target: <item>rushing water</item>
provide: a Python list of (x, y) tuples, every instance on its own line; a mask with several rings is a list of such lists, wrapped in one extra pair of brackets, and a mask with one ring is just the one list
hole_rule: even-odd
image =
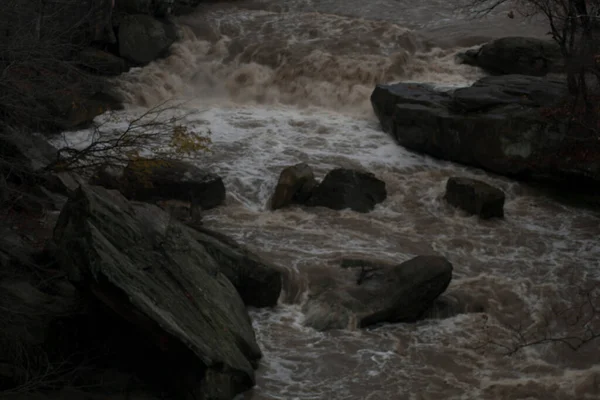
[[(197, 13), (177, 19), (184, 28), (182, 41), (174, 46), (171, 56), (118, 78), (121, 89), (131, 105), (131, 113), (173, 97), (189, 100), (186, 106), (198, 113), (187, 122), (198, 130), (212, 132), (212, 153), (201, 156), (199, 163), (224, 177), (228, 192), (226, 205), (209, 211), (204, 218), (207, 225), (229, 235), (287, 271), (284, 293), (277, 308), (250, 312), (265, 357), (257, 373), (257, 387), (243, 399), (600, 399), (600, 353), (597, 342), (575, 353), (558, 344), (534, 346), (507, 357), (505, 347), (514, 343), (510, 330), (562, 332), (568, 322), (558, 317), (547, 319), (551, 306), (567, 306), (576, 302), (576, 288), (600, 281), (599, 215), (556, 202), (517, 182), (412, 153), (395, 144), (380, 128), (368, 101), (375, 83), (398, 81), (425, 81), (449, 87), (468, 84), (484, 74), (479, 70), (454, 63), (455, 52), (494, 37), (512, 35), (543, 36), (545, 27), (522, 18), (508, 19), (504, 8), (483, 20), (474, 20), (452, 0), (361, 0), (255, 0), (202, 6)], [(306, 302), (312, 281), (341, 273), (337, 262), (341, 257), (356, 256), (398, 263), (419, 254), (444, 254), (454, 264), (454, 278), (447, 292), (483, 312), (466, 313), (445, 319), (432, 319), (413, 324), (395, 324), (368, 331), (354, 329), (318, 332), (305, 325), (305, 316), (314, 311)], [(335, 166), (370, 170), (387, 183), (388, 199), (369, 214), (297, 207), (270, 212), (265, 207), (282, 168), (303, 161), (309, 163), (320, 177)], [(475, 176), (500, 187), (507, 193), (505, 220), (482, 222), (447, 206), (441, 198), (447, 177), (454, 175)]]

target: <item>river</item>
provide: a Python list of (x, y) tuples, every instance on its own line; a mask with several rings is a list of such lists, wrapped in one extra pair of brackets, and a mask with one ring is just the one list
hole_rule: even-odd
[[(211, 132), (212, 152), (199, 156), (198, 163), (224, 177), (228, 193), (225, 205), (206, 212), (204, 224), (230, 236), (287, 271), (284, 293), (276, 309), (250, 310), (264, 358), (257, 372), (257, 387), (240, 398), (258, 400), (337, 399), (600, 399), (600, 351), (596, 342), (576, 352), (556, 343), (528, 347), (508, 357), (516, 332), (524, 332), (526, 339), (540, 338), (534, 332), (560, 335), (568, 328), (568, 315), (557, 315), (553, 309), (578, 305), (578, 289), (600, 282), (600, 218), (596, 212), (557, 202), (516, 181), (409, 152), (381, 131), (368, 100), (375, 83), (402, 81), (430, 82), (448, 88), (467, 85), (485, 74), (479, 70), (454, 63), (455, 52), (495, 37), (514, 35), (544, 36), (544, 25), (517, 15), (510, 20), (506, 7), (483, 19), (472, 19), (469, 9), (456, 6), (461, 2), (436, 0), (286, 0), (254, 0), (201, 6), (195, 13), (176, 19), (183, 27), (182, 40), (173, 47), (171, 56), (117, 78), (119, 85), (129, 104), (125, 116), (171, 98), (186, 99), (186, 109), (197, 111), (187, 122), (199, 132)], [(454, 277), (447, 293), (469, 303), (476, 312), (411, 324), (388, 325), (368, 331), (353, 329), (319, 332), (305, 325), (306, 316), (317, 311), (306, 305), (312, 280), (339, 273), (338, 259), (353, 256), (399, 263), (419, 254), (442, 254), (454, 264)], [(365, 168), (387, 182), (388, 198), (370, 214), (296, 207), (271, 212), (265, 207), (283, 167), (303, 161), (309, 163), (321, 179), (332, 167)], [(446, 179), (457, 174), (482, 179), (506, 191), (505, 220), (480, 221), (448, 206), (442, 199)]]

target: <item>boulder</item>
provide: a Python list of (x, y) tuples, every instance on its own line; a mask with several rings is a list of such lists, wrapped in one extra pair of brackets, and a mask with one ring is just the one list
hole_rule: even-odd
[(187, 3), (191, 2), (196, 4), (200, 2), (199, 0), (125, 0), (118, 0), (115, 5), (118, 11), (125, 12), (129, 14), (146, 14), (161, 17), (169, 15), (173, 7), (179, 2)]
[(517, 74), (537, 76), (543, 76), (549, 73), (556, 73), (564, 71), (564, 63), (559, 45), (555, 41), (524, 37), (506, 37), (488, 42), (476, 50), (471, 50), (459, 55), (459, 60), (466, 64), (477, 66), (489, 72), (497, 74)]
[(502, 218), (504, 215), (504, 209), (505, 195), (503, 191), (484, 182), (474, 179), (459, 177), (450, 177), (447, 182), (445, 195), (445, 199), (449, 204), (462, 209), (483, 219), (495, 218)]
[(224, 183), (219, 176), (206, 172), (188, 163), (175, 160), (164, 161), (144, 159), (131, 162), (125, 169), (123, 175), (123, 193), (130, 199), (141, 201), (180, 200), (205, 209), (213, 208), (223, 203), (226, 195)]
[(125, 187), (124, 182), (124, 168), (110, 165), (105, 165), (97, 168), (93, 173), (89, 180), (89, 184), (97, 186), (101, 186), (108, 189), (114, 190), (123, 191)]
[(75, 130), (89, 126), (97, 116), (111, 110), (118, 110), (123, 109), (123, 104), (118, 97), (108, 92), (98, 91), (88, 95), (82, 92), (78, 92), (75, 90), (66, 94), (60, 99), (54, 102), (52, 108), (57, 116), (56, 124), (59, 130)]
[(306, 324), (318, 330), (349, 328), (353, 323), (362, 328), (382, 323), (413, 322), (419, 320), (432, 305), (438, 296), (446, 290), (452, 277), (452, 264), (442, 256), (418, 256), (410, 260), (398, 265), (356, 260), (344, 270), (340, 277), (323, 279), (322, 275), (310, 282), (310, 296), (305, 306)]
[(306, 204), (309, 206), (322, 206), (337, 210), (349, 208), (355, 211), (365, 213), (373, 210), (376, 204), (383, 202), (386, 199), (387, 195), (385, 182), (380, 180), (370, 173), (347, 169), (339, 168), (331, 171), (327, 174), (322, 182), (313, 190), (311, 195)]
[(274, 210), (285, 207), (292, 204), (302, 204), (306, 202), (311, 195), (313, 190), (318, 185), (311, 167), (305, 163), (300, 163), (295, 165), (285, 168), (281, 173), (274, 193), (270, 200), (270, 208)]
[(8, 182), (21, 183), (37, 180), (46, 167), (52, 163), (57, 159), (57, 150), (43, 138), (29, 133), (10, 130), (0, 134), (0, 173), (4, 174)]
[(120, 56), (138, 65), (145, 65), (158, 58), (167, 54), (169, 48), (177, 38), (177, 30), (175, 26), (158, 20), (149, 15), (137, 14), (126, 16), (121, 20), (118, 33), (119, 51)]
[(384, 131), (390, 133), (399, 144), (407, 148), (443, 159), (478, 167), (500, 174), (523, 179), (532, 179), (557, 183), (600, 182), (600, 149), (595, 141), (578, 141), (569, 135), (567, 122), (547, 117), (566, 97), (567, 89), (564, 81), (521, 75), (506, 75), (482, 78), (471, 86), (448, 92), (440, 92), (427, 85), (406, 83), (377, 86), (371, 96), (372, 105)]
[[(254, 368), (261, 355), (247, 311), (234, 286), (220, 270), (220, 265), (196, 238), (194, 230), (174, 221), (156, 206), (144, 203), (129, 202), (120, 193), (95, 186), (82, 185), (64, 207), (54, 232), (59, 264), (79, 289), (95, 298), (115, 315), (128, 322), (141, 342), (150, 342), (154, 353), (161, 354), (160, 361), (150, 369), (158, 368), (178, 393), (177, 398), (229, 400), (254, 385)], [(147, 350), (143, 358), (155, 359)]]
[(216, 260), (220, 268), (220, 272), (226, 276), (235, 287), (246, 305), (256, 307), (271, 307), (277, 304), (282, 288), (282, 272), (276, 267), (267, 263), (230, 238), (226, 236), (202, 227), (195, 227), (194, 238), (205, 247), (206, 251)]
[(123, 59), (110, 53), (92, 47), (82, 50), (79, 54), (80, 65), (96, 74), (108, 76), (116, 76), (126, 71), (127, 69), (125, 62)]

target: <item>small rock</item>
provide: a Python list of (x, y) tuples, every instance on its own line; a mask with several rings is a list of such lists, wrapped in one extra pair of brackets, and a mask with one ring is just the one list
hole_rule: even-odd
[(313, 190), (318, 185), (311, 167), (305, 163), (300, 163), (293, 166), (287, 167), (281, 172), (275, 191), (270, 201), (270, 208), (274, 210), (285, 207), (291, 204), (302, 204), (306, 202), (311, 195)]
[(338, 168), (331, 171), (326, 175), (324, 179), (313, 191), (311, 196), (307, 202), (307, 206), (322, 206), (337, 210), (349, 208), (355, 211), (365, 213), (373, 210), (376, 204), (383, 202), (387, 198), (386, 186), (385, 182), (377, 178), (373, 174), (349, 169)]
[(447, 180), (445, 198), (448, 203), (464, 210), (471, 214), (477, 215), (483, 219), (487, 219), (496, 217), (501, 219), (504, 215), (504, 209), (505, 195), (503, 191), (484, 182), (468, 178), (456, 177), (452, 177)]

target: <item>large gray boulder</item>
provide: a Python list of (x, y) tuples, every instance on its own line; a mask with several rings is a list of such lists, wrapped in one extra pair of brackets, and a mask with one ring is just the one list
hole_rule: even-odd
[(555, 41), (524, 37), (505, 37), (485, 44), (476, 50), (471, 50), (459, 55), (459, 59), (466, 64), (477, 66), (491, 73), (504, 74), (519, 74), (537, 76), (543, 76), (549, 73), (562, 72), (564, 68), (563, 58), (558, 44)]
[(389, 133), (404, 147), (440, 158), (486, 169), (501, 174), (516, 177), (566, 183), (578, 181), (600, 181), (600, 163), (596, 155), (599, 147), (592, 141), (578, 141), (569, 136), (566, 122), (548, 117), (564, 98), (568, 89), (563, 81), (520, 75), (484, 77), (471, 86), (448, 92), (440, 92), (427, 85), (406, 83), (390, 85), (377, 85), (371, 97), (371, 102), (384, 130)]
[(387, 196), (386, 186), (384, 182), (371, 173), (348, 169), (338, 168), (329, 172), (318, 186), (313, 190), (306, 204), (309, 206), (321, 206), (330, 208), (335, 210), (350, 209), (354, 211), (365, 213), (373, 210), (376, 204), (383, 202)]
[(144, 203), (131, 203), (119, 193), (99, 187), (82, 185), (64, 207), (54, 232), (59, 264), (78, 287), (99, 301), (138, 330), (141, 341), (149, 340), (167, 363), (159, 366), (180, 392), (178, 398), (229, 400), (254, 385), (254, 367), (261, 355), (245, 305), (233, 285), (220, 270), (220, 265), (197, 239), (193, 230), (173, 220), (156, 206)]
[(445, 291), (451, 281), (453, 268), (451, 263), (442, 256), (418, 256), (399, 265), (388, 265), (381, 263), (358, 260), (349, 260), (341, 265), (346, 268), (336, 277), (317, 277), (310, 282), (310, 295), (304, 309), (306, 316), (305, 324), (320, 330), (349, 328), (354, 324), (358, 327), (363, 328), (382, 323), (414, 322), (420, 319), (433, 304), (436, 298)]
[(138, 65), (144, 65), (149, 63), (154, 60), (167, 54), (169, 48), (177, 38), (177, 30), (174, 25), (160, 21), (149, 15), (139, 14), (124, 16), (120, 23), (118, 38), (120, 56)]

